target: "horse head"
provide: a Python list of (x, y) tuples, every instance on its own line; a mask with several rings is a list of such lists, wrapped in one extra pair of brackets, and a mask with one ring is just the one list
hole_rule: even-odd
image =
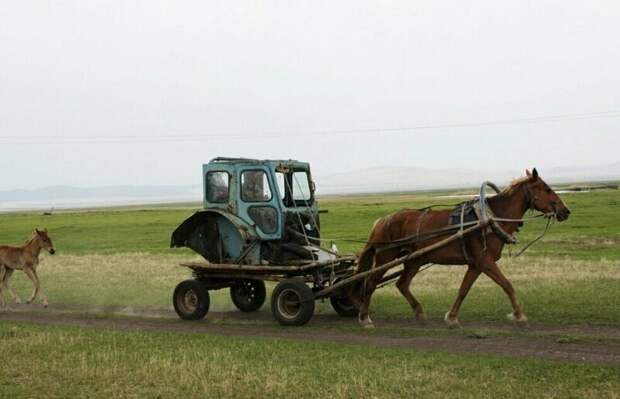
[(35, 228), (35, 230), (33, 233), (38, 240), (39, 244), (42, 248), (46, 250), (52, 255), (55, 253), (55, 250), (51, 239), (48, 234), (47, 227), (43, 230), (39, 230)]
[(525, 182), (523, 186), (527, 194), (530, 208), (542, 212), (542, 213), (555, 215), (558, 221), (562, 221), (567, 220), (571, 212), (565, 203), (554, 190), (550, 188), (547, 184), (539, 175), (535, 167), (532, 172), (526, 169), (526, 174), (528, 178)]

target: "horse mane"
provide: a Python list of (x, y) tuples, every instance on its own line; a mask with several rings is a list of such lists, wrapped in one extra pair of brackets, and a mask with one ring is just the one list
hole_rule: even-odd
[(27, 245), (34, 241), (38, 236), (36, 233), (32, 233), (34, 234), (28, 239), (23, 242)]
[(532, 176), (523, 176), (525, 177), (520, 177), (515, 179), (511, 181), (510, 185), (502, 190), (498, 195), (509, 195), (511, 194), (518, 188), (523, 184), (530, 181), (531, 177)]

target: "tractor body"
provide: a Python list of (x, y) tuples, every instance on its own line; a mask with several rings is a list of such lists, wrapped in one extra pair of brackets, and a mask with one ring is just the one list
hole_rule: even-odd
[(314, 195), (315, 189), (308, 163), (291, 160), (262, 160), (239, 158), (225, 158), (219, 157), (202, 166), (203, 196), (203, 208), (182, 223), (172, 234), (171, 247), (188, 247), (201, 254), (208, 262), (222, 264), (254, 264), (259, 265), (280, 264), (296, 260), (310, 260), (320, 258), (308, 243), (318, 243), (320, 236), (319, 213)]

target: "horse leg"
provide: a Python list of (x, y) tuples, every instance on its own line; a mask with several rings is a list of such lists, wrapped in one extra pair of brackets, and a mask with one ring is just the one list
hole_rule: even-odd
[(4, 281), (4, 277), (6, 272), (6, 268), (5, 267), (0, 265), (0, 308), (4, 308), (6, 305), (4, 300), (3, 289)]
[(412, 280), (419, 270), (421, 266), (420, 262), (411, 261), (405, 263), (405, 267), (396, 284), (398, 289), (410, 305), (415, 313), (416, 319), (420, 322), (425, 322), (427, 318), (421, 303), (411, 294), (410, 285)]
[(48, 306), (48, 300), (47, 296), (44, 292), (42, 288), (40, 286), (40, 280), (36, 271), (36, 270), (33, 269), (33, 272), (37, 280), (37, 282), (39, 286), (39, 294), (42, 300), (42, 302), (43, 306), (47, 308)]
[(33, 284), (33, 291), (31, 297), (25, 302), (29, 304), (33, 302), (37, 297), (39, 293), (40, 288), (40, 284), (38, 279), (33, 269), (32, 269), (28, 267), (24, 267), (24, 271), (27, 276), (29, 277)]
[[(359, 314), (359, 323), (366, 328), (370, 328), (374, 327), (372, 321), (369, 316), (369, 309), (371, 298), (375, 290), (381, 279), (382, 275), (376, 274), (368, 277), (362, 284), (362, 298)], [(393, 259), (393, 257), (388, 254), (381, 253), (379, 254), (374, 254), (374, 265), (377, 267), (384, 264)]]
[(517, 322), (518, 323), (526, 323), (528, 320), (516, 298), (515, 292), (513, 286), (501, 271), (495, 261), (487, 260), (484, 264), (483, 272), (488, 276), (496, 283), (500, 285), (509, 298), (513, 308), (513, 313), (508, 314), (508, 318)]
[(480, 270), (473, 265), (468, 265), (468, 268), (460, 286), (458, 294), (456, 299), (450, 311), (446, 313), (444, 319), (449, 328), (460, 328), (461, 325), (458, 319), (458, 314), (462, 303), (466, 297), (470, 289), (480, 274)]
[(374, 326), (372, 321), (369, 315), (369, 308), (372, 295), (377, 285), (377, 281), (371, 276), (363, 283), (364, 285), (362, 289), (363, 295), (359, 312), (358, 319), (359, 323), (365, 328), (373, 328)]
[(21, 301), (21, 300), (10, 285), (9, 286), (9, 281), (14, 271), (14, 269), (9, 269), (7, 268), (3, 279), (0, 280), (4, 286), (10, 294), (15, 302), (20, 305)]

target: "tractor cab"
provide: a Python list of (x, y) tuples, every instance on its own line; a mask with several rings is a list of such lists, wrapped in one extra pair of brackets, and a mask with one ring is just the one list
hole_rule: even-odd
[(308, 163), (291, 160), (260, 160), (240, 158), (226, 158), (218, 157), (202, 167), (203, 195), (203, 210), (197, 212), (180, 225), (172, 235), (171, 247), (191, 247), (212, 263), (261, 264), (276, 264), (296, 259), (312, 259), (316, 256), (308, 244), (317, 243), (320, 236), (319, 214), (314, 195), (315, 189)]

